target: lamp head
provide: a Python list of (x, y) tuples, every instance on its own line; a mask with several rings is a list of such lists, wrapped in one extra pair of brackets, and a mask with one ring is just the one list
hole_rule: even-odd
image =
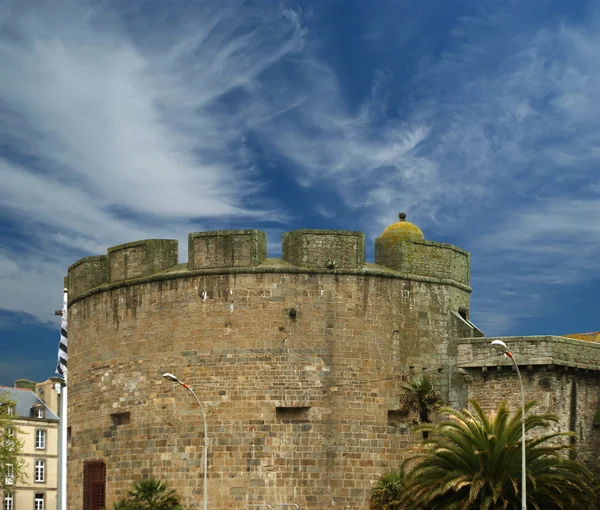
[(491, 342), (491, 346), (499, 352), (505, 354), (509, 352), (507, 345), (502, 341), (500, 340), (495, 340)]
[(162, 377), (173, 382), (177, 382), (177, 383), (181, 384), (181, 382), (174, 374), (170, 373), (164, 373)]

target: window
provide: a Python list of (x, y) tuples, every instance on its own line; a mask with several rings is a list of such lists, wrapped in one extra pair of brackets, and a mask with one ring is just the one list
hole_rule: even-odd
[(37, 429), (39, 430), (36, 430), (35, 443), (35, 448), (41, 450), (45, 449), (46, 447), (46, 430), (41, 429)]
[(300, 423), (308, 421), (309, 416), (310, 407), (276, 407), (276, 418), (286, 423), (291, 423), (295, 422)]
[(12, 493), (6, 493), (4, 499), (3, 510), (14, 510), (14, 497)]
[(15, 409), (13, 405), (7, 405), (6, 407), (6, 411), (7, 415), (14, 415), (15, 413)]
[(110, 418), (111, 426), (127, 425), (130, 424), (131, 420), (130, 412), (123, 412), (121, 413), (114, 413), (110, 415)]
[(44, 494), (42, 493), (36, 493), (34, 497), (34, 510), (44, 510)]
[(7, 464), (6, 467), (5, 484), (8, 485), (13, 485), (14, 483), (14, 469), (12, 464)]
[(15, 429), (12, 427), (7, 427), (5, 433), (5, 444), (8, 450), (12, 451), (14, 449), (15, 443)]
[(45, 461), (40, 459), (39, 459), (35, 461), (35, 463), (34, 478), (35, 482), (42, 483), (45, 481)]
[(387, 417), (387, 421), (389, 426), (394, 426), (406, 421), (408, 414), (407, 412), (401, 409), (395, 409), (391, 410), (388, 410)]
[(38, 407), (36, 408), (35, 409), (35, 417), (38, 418), (44, 418), (44, 411), (43, 407)]

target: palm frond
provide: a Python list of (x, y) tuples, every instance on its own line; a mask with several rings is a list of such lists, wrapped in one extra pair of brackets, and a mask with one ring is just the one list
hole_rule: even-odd
[[(443, 408), (438, 411), (444, 416), (438, 424), (422, 427), (432, 433), (429, 438), (409, 451), (402, 466), (407, 470), (403, 482), (403, 493), (401, 499), (406, 508), (450, 509), (513, 508), (520, 507), (522, 418), (520, 409), (512, 414), (504, 401), (494, 413), (486, 414), (477, 402), (470, 401), (472, 411)], [(526, 442), (528, 505), (532, 508), (583, 508), (590, 500), (592, 494), (590, 473), (586, 467), (562, 456), (561, 453), (570, 447), (566, 444), (555, 444), (558, 440), (571, 434), (562, 432), (543, 432), (558, 419), (552, 414), (535, 414), (531, 411), (535, 403), (531, 402), (526, 405), (525, 427), (529, 438)]]

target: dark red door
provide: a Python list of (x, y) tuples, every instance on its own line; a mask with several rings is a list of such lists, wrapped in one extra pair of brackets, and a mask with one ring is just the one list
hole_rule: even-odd
[(83, 492), (84, 510), (103, 510), (105, 506), (106, 468), (104, 462), (99, 461), (89, 461), (84, 463), (84, 479)]

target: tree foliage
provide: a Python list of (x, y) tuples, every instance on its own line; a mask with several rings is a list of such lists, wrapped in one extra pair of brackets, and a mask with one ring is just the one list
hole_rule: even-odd
[(15, 425), (16, 417), (14, 411), (15, 402), (11, 400), (6, 393), (0, 392), (0, 492), (5, 493), (11, 490), (12, 485), (24, 481), (24, 474), (23, 470), (24, 462), (21, 457), (23, 442), (18, 436), (24, 432)]
[(155, 479), (147, 479), (135, 483), (125, 499), (114, 506), (114, 510), (184, 510), (179, 496), (174, 489), (170, 489), (167, 483), (163, 481)]
[(405, 474), (403, 470), (396, 470), (383, 475), (372, 488), (370, 493), (369, 510), (400, 510), (405, 508), (401, 502), (403, 491)]
[(413, 378), (410, 382), (403, 384), (403, 392), (400, 398), (403, 411), (409, 413), (413, 412), (418, 414), (420, 423), (430, 423), (430, 415), (439, 404), (441, 400), (441, 394), (435, 378), (424, 373), (421, 377)]
[[(470, 401), (475, 413), (446, 408), (439, 410), (446, 418), (439, 423), (422, 427), (430, 432), (429, 439), (411, 449), (403, 467), (407, 469), (402, 500), (407, 508), (436, 510), (511, 509), (520, 507), (521, 459), (521, 411), (511, 414), (505, 401), (501, 404), (496, 413), (487, 416), (476, 401)], [(543, 433), (547, 428), (559, 420), (555, 415), (529, 413), (534, 404), (530, 402), (526, 407), (525, 427), (528, 438), (526, 442), (527, 508), (541, 510), (591, 508), (591, 473), (582, 465), (565, 457), (562, 453), (569, 448), (563, 438), (573, 434), (566, 432)]]

